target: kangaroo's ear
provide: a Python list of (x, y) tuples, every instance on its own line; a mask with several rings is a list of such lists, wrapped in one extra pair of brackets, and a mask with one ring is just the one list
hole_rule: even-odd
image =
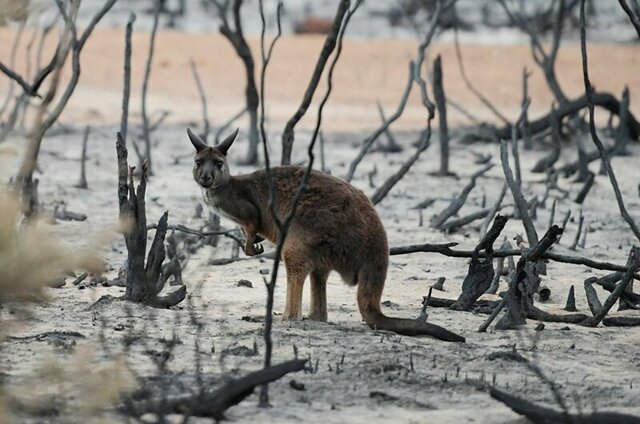
[(226, 156), (228, 149), (230, 148), (234, 141), (239, 131), (238, 127), (235, 131), (224, 140), (215, 147), (220, 151), (220, 152)]
[(204, 149), (208, 147), (206, 143), (196, 134), (192, 132), (190, 128), (187, 128), (187, 132), (190, 140), (197, 152), (199, 152)]

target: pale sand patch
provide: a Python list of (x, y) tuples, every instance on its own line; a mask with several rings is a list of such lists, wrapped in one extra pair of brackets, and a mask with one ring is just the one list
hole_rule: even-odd
[[(195, 60), (208, 98), (211, 121), (215, 124), (223, 123), (243, 107), (244, 69), (227, 41), (218, 34), (200, 34), (163, 31), (158, 34), (149, 92), (149, 111), (170, 110), (172, 121), (199, 121), (201, 116), (200, 104), (189, 63), (191, 58)], [(334, 90), (325, 114), (325, 128), (330, 131), (341, 131), (371, 129), (379, 123), (375, 102), (379, 99), (389, 116), (395, 109), (407, 81), (408, 61), (415, 56), (417, 43), (406, 40), (346, 40), (343, 53), (336, 70)], [(548, 112), (553, 99), (540, 70), (532, 61), (529, 47), (525, 45), (498, 46), (466, 44), (462, 49), (468, 75), (475, 85), (508, 119), (515, 119), (520, 108), (522, 71), (524, 66), (534, 72), (530, 78), (531, 118)], [(62, 117), (63, 122), (102, 124), (118, 122), (121, 103), (124, 32), (120, 29), (97, 29), (82, 54), (83, 72), (77, 89)], [(318, 36), (286, 37), (278, 42), (267, 77), (267, 112), (271, 127), (281, 127), (294, 112), (305, 90), (324, 39)], [(634, 95), (640, 85), (640, 45), (589, 45), (591, 79), (598, 90), (607, 91), (619, 96), (626, 84), (631, 88), (632, 108), (640, 109), (640, 97)], [(494, 116), (472, 95), (463, 82), (457, 63), (453, 43), (436, 43), (429, 50), (428, 67), (436, 54), (442, 54), (446, 94), (480, 118), (493, 120)], [(557, 63), (558, 80), (570, 98), (583, 94), (579, 44), (566, 42), (560, 50)], [(133, 58), (131, 112), (135, 120), (140, 110), (140, 92), (147, 53), (148, 33), (135, 32), (133, 39)], [(425, 125), (425, 112), (421, 105), (418, 90), (414, 88), (407, 110), (396, 125), (401, 128), (416, 128)], [(0, 56), (6, 64), (15, 31), (4, 27), (0, 32)], [(315, 109), (313, 105), (300, 124), (300, 128), (311, 128), (315, 120)], [(450, 110), (451, 125), (469, 123), (456, 110)], [(254, 55), (258, 59), (258, 39), (249, 38)], [(24, 72), (25, 59), (18, 54), (17, 71)], [(324, 82), (315, 98), (324, 92)], [(6, 91), (6, 78), (2, 80)]]

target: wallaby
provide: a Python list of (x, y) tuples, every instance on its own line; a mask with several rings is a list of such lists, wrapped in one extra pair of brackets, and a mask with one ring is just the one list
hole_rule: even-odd
[[(364, 321), (372, 328), (390, 331), (405, 335), (429, 335), (442, 340), (464, 342), (464, 338), (436, 325), (419, 320), (386, 317), (382, 312), (380, 303), (388, 266), (389, 251), (386, 233), (373, 205), (363, 192), (342, 180), (318, 171), (311, 171), (307, 185), (303, 191), (289, 229), (282, 251), (287, 277), (286, 303), (283, 320), (302, 320), (301, 304), (305, 279), (310, 275), (311, 287), (311, 303), (309, 319), (327, 322), (326, 284), (329, 273), (334, 270), (339, 273), (346, 284), (357, 286), (357, 303)], [(264, 248), (258, 243), (264, 239), (277, 243), (279, 233), (268, 203), (269, 190), (266, 170), (260, 170), (246, 175), (230, 176), (227, 153), (238, 133), (238, 129), (216, 146), (210, 147), (188, 128), (188, 136), (196, 151), (193, 177), (203, 190), (205, 202), (220, 214), (229, 218), (241, 226), (246, 239), (244, 251), (250, 256), (262, 253)], [(305, 170), (294, 166), (271, 167), (275, 211), (282, 219), (288, 214)]]

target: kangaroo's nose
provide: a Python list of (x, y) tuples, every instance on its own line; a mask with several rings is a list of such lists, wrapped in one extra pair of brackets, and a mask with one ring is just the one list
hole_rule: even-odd
[(212, 180), (212, 176), (210, 175), (204, 175), (200, 178), (202, 178), (202, 181), (206, 183), (211, 181)]

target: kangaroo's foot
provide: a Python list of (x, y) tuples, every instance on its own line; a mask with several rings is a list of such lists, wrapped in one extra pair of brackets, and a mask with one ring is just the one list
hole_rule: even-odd
[(296, 311), (289, 310), (285, 308), (285, 310), (282, 315), (282, 321), (301, 321), (302, 319), (302, 315), (300, 310)]
[(309, 320), (321, 322), (327, 322), (327, 314), (326, 309), (324, 312), (320, 311), (311, 311), (308, 317)]
[(244, 250), (246, 255), (249, 256), (253, 256), (258, 255), (264, 252), (264, 250), (263, 246), (259, 243), (254, 243), (252, 244), (246, 244)]
[(253, 256), (258, 255), (264, 252), (264, 247), (259, 243), (264, 240), (262, 237), (257, 234), (255, 228), (251, 227), (243, 227), (243, 231), (245, 236), (245, 240), (244, 251), (247, 256)]
[(326, 284), (329, 273), (329, 271), (325, 269), (316, 269), (311, 272), (311, 301), (309, 319), (314, 321), (327, 322), (327, 312), (326, 289)]

